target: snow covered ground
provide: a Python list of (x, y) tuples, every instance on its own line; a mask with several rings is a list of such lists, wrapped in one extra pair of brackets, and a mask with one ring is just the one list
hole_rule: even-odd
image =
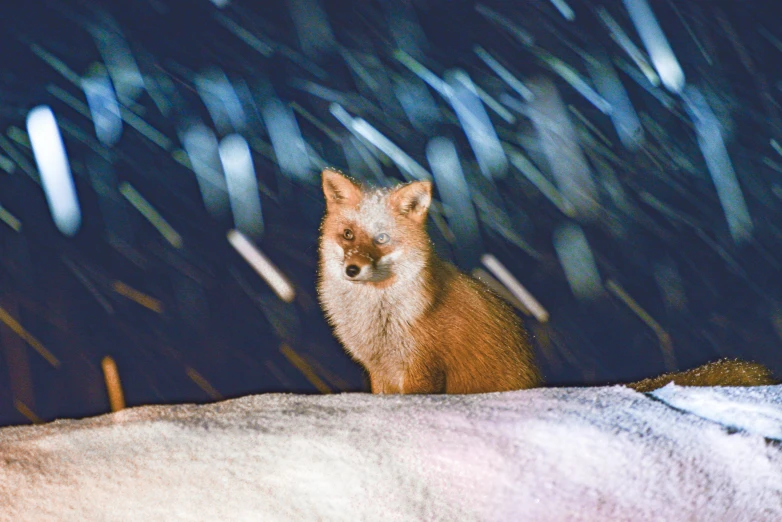
[(743, 389), (683, 388), (671, 385), (648, 396), (622, 387), (547, 389), (469, 396), (259, 395), (208, 405), (155, 406), (135, 408), (95, 418), (0, 430), (0, 519), (9, 521), (288, 520), (681, 520), (782, 521), (782, 386)]

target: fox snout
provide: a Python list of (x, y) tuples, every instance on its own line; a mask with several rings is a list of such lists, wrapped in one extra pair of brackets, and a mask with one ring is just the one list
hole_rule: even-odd
[(378, 264), (376, 259), (365, 254), (357, 253), (347, 253), (343, 262), (344, 272), (344, 276), (348, 279), (354, 281), (366, 282), (375, 281), (373, 282), (381, 281), (389, 275), (387, 270), (379, 270)]
[(359, 252), (347, 252), (344, 258), (343, 265), (343, 273), (345, 278), (351, 281), (358, 282), (368, 282), (379, 283), (387, 280), (394, 275), (392, 263), (396, 256), (392, 254), (388, 254), (381, 256), (372, 256)]
[(362, 255), (355, 254), (353, 255), (346, 255), (343, 266), (344, 266), (344, 275), (349, 279), (359, 281), (368, 280), (374, 270), (375, 261), (371, 257)]

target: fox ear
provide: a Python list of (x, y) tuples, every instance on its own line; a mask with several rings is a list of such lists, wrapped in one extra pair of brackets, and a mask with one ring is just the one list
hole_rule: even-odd
[(361, 189), (350, 179), (339, 172), (329, 169), (325, 169), (322, 173), (322, 187), (328, 208), (334, 205), (348, 205), (352, 206), (358, 204), (361, 198)]
[(432, 183), (424, 180), (403, 185), (396, 189), (391, 195), (391, 200), (393, 208), (402, 215), (405, 215), (417, 223), (423, 223), (426, 219), (428, 210), (431, 203), (432, 195)]

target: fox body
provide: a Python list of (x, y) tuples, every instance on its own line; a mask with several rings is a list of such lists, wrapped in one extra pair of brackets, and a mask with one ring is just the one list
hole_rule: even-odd
[(436, 256), (426, 230), (426, 219), (431, 199), (431, 183), (415, 182), (394, 188), (366, 191), (338, 172), (325, 170), (322, 181), (327, 207), (321, 230), (318, 292), (321, 303), (336, 335), (349, 353), (368, 370), (373, 393), (473, 393), (512, 390), (535, 387), (540, 381), (531, 346), (518, 318), (506, 304), (482, 284)]

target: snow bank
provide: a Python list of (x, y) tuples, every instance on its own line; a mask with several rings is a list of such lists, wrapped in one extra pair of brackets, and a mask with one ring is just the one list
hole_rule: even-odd
[(782, 452), (778, 439), (782, 429), (782, 387), (735, 389), (688, 389), (671, 386), (647, 396), (622, 387), (534, 390), (470, 396), (374, 396), (360, 393), (329, 396), (270, 395), (254, 396), (214, 404), (142, 407), (80, 421), (59, 421), (41, 426), (0, 429), (0, 519), (17, 521), (76, 520), (254, 520), (737, 520), (782, 521)]

